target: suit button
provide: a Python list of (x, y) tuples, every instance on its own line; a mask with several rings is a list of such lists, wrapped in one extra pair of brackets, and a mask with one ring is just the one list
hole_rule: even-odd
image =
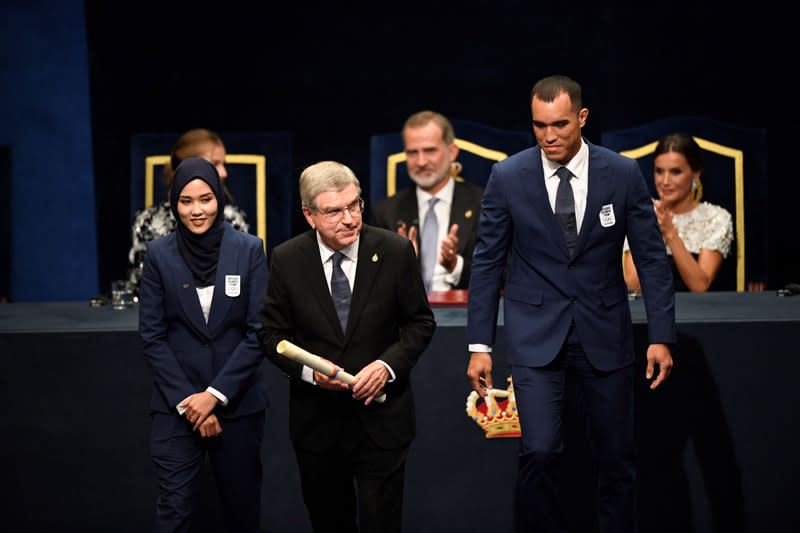
[(575, 268), (575, 265), (573, 264), (569, 264), (568, 268), (571, 270)]
[(577, 303), (577, 298), (573, 297), (571, 300), (572, 305), (573, 304)]

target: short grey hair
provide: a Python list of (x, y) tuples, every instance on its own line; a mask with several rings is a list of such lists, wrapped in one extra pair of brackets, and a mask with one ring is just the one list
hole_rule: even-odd
[(321, 161), (306, 168), (301, 174), (299, 181), (300, 193), (302, 205), (311, 209), (316, 209), (315, 201), (318, 195), (324, 192), (341, 190), (351, 184), (355, 184), (360, 197), (361, 191), (359, 181), (349, 167), (334, 161)]

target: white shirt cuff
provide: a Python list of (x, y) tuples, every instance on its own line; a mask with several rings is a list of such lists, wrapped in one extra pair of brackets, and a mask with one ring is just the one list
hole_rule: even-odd
[(461, 275), (463, 271), (464, 259), (461, 255), (457, 255), (457, 264), (452, 272), (446, 272), (444, 278), (445, 283), (446, 283), (452, 287), (455, 287), (460, 281)]
[(378, 358), (378, 362), (382, 363), (386, 368), (390, 374), (390, 379), (387, 380), (387, 384), (393, 382), (396, 378), (396, 376), (393, 370), (389, 364), (379, 359)]
[(217, 398), (222, 405), (225, 406), (228, 404), (228, 400), (226, 396), (217, 390), (212, 387), (208, 387), (205, 392), (208, 392)]
[(188, 397), (181, 401), (180, 403), (176, 408), (180, 416), (181, 414), (181, 417), (184, 413), (186, 409), (186, 408), (181, 406), (180, 404), (182, 404), (190, 397)]
[(468, 351), (473, 352), (482, 352), (491, 353), (492, 351), (492, 347), (488, 345), (478, 344), (469, 344), (468, 347)]

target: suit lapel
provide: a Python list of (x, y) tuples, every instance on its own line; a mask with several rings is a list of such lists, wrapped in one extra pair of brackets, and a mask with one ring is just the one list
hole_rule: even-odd
[(319, 307), (322, 318), (327, 323), (329, 328), (342, 338), (344, 334), (341, 329), (322, 263), (315, 229), (305, 233), (307, 237), (299, 242), (297, 253), (304, 258), (299, 275), (309, 289), (309, 304), (315, 304)]
[(541, 149), (537, 147), (533, 152), (533, 159), (529, 167), (522, 169), (527, 172), (523, 176), (526, 193), (526, 203), (531, 206), (532, 216), (539, 218), (537, 225), (543, 228), (557, 246), (562, 250), (565, 255), (569, 257), (569, 251), (564, 240), (561, 228), (551, 206), (545, 182), (544, 172), (541, 160)]
[(356, 273), (345, 338), (349, 339), (368, 300), (373, 283), (383, 260), (383, 248), (380, 244), (382, 240), (376, 232), (372, 231), (370, 227), (364, 224), (361, 229)]
[(232, 298), (226, 295), (226, 275), (239, 275), (239, 291), (244, 290), (241, 286), (242, 278), (241, 273), (238, 267), (238, 258), (233, 242), (234, 237), (233, 228), (228, 226), (226, 228), (221, 242), (213, 295), (209, 316), (208, 329), (212, 334), (220, 326), (227, 314), (232, 303)]
[(463, 189), (457, 181), (454, 187), (452, 205), (450, 211), (450, 218), (448, 226), (448, 232), (454, 223), (459, 225), (458, 235), (462, 236), (459, 240), (459, 253), (465, 249), (470, 234), (471, 236), (473, 227), (477, 222), (477, 213), (473, 212), (469, 204), (469, 200), (465, 194)]
[(210, 339), (210, 332), (204, 317), (196, 289), (194, 278), (189, 268), (175, 245), (173, 260), (170, 262), (175, 266), (174, 273), (171, 282), (175, 284), (178, 296), (182, 309), (189, 320), (197, 330), (199, 334)]
[(596, 154), (597, 152), (592, 145), (587, 143), (589, 147), (588, 176), (587, 191), (587, 200), (581, 227), (574, 250), (574, 254), (578, 254), (586, 245), (590, 234), (593, 228), (599, 220), (598, 215), (600, 211), (602, 200), (605, 196), (605, 192), (609, 182), (608, 177), (609, 170), (607, 162)]

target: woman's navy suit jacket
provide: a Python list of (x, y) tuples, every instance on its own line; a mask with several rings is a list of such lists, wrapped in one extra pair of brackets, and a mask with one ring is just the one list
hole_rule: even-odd
[(149, 242), (144, 263), (140, 295), (139, 328), (144, 345), (144, 353), (153, 374), (155, 386), (150, 407), (153, 412), (176, 413), (176, 407), (189, 396), (211, 387), (228, 397), (227, 406), (218, 405), (214, 412), (221, 418), (234, 418), (260, 411), (269, 405), (266, 383), (260, 369), (263, 356), (255, 334), (260, 325), (259, 312), (267, 281), (267, 267), (262, 239), (235, 230), (226, 222), (221, 244), (213, 296), (207, 324), (202, 311), (193, 276), (178, 250), (175, 233)]

